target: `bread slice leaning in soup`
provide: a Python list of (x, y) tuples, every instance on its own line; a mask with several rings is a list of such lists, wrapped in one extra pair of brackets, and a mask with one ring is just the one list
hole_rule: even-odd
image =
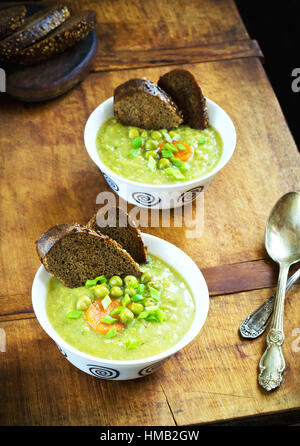
[(129, 126), (135, 126), (150, 130), (161, 129), (163, 128), (168, 129), (179, 126), (183, 122), (183, 117), (181, 112), (170, 96), (155, 84), (147, 79), (140, 79), (131, 79), (117, 87), (114, 92), (114, 115), (121, 124)]
[(114, 275), (133, 275), (139, 277), (142, 273), (140, 267), (126, 251), (115, 241), (104, 235), (97, 233), (86, 226), (75, 224), (62, 224), (54, 227), (44, 232), (36, 243), (37, 252), (42, 263), (47, 271), (58, 279), (66, 286), (71, 288), (83, 286), (87, 280), (103, 275), (109, 278)]
[[(135, 223), (126, 212), (120, 208), (116, 207), (104, 212), (101, 208), (89, 221), (87, 226), (99, 234), (103, 234), (111, 238), (119, 243), (133, 258), (139, 264), (147, 263), (146, 248), (142, 239), (140, 232)], [(102, 221), (106, 223), (106, 227), (102, 225)], [(101, 226), (98, 226), (97, 221)]]
[(158, 82), (158, 86), (160, 87), (169, 94), (182, 112), (184, 117), (184, 124), (196, 129), (205, 129), (208, 125), (208, 113), (205, 98), (200, 87), (192, 73), (187, 70), (179, 69), (174, 69), (161, 76)]

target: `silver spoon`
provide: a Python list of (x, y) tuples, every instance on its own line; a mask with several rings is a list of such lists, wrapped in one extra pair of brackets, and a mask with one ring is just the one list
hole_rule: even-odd
[(261, 386), (269, 391), (279, 386), (282, 380), (282, 375), (285, 368), (285, 361), (282, 352), (282, 345), (284, 340), (283, 323), (283, 318), (284, 302), (288, 272), (291, 265), (300, 260), (300, 195), (296, 192), (289, 192), (280, 198), (272, 210), (266, 226), (265, 239), (265, 246), (270, 257), (279, 264), (280, 269), (274, 307), (274, 311), (271, 323), (271, 327), (267, 335), (266, 340), (267, 347), (259, 363), (259, 372), (258, 381)]
[[(243, 338), (250, 339), (254, 339), (260, 336), (264, 332), (268, 325), (272, 316), (274, 307), (275, 298), (275, 294), (270, 297), (261, 305), (244, 319), (239, 328), (240, 333)], [(300, 276), (300, 267), (287, 281), (286, 290), (286, 294), (297, 280)]]

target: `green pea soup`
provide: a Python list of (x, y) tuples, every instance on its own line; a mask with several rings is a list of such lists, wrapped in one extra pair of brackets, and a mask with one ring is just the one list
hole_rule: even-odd
[[(140, 183), (161, 185), (178, 183), (203, 177), (215, 168), (220, 160), (223, 147), (221, 136), (214, 127), (210, 126), (203, 130), (193, 129), (185, 125), (169, 130), (164, 129), (158, 130), (146, 130), (136, 127), (124, 126), (113, 117), (100, 126), (96, 139), (96, 145), (99, 156), (103, 163), (114, 172), (124, 178)], [(184, 143), (190, 146), (192, 155), (186, 160), (179, 153), (185, 148), (179, 143)], [(166, 142), (168, 150), (162, 150), (162, 146)]]
[(192, 293), (180, 274), (158, 257), (148, 254), (149, 264), (140, 266), (142, 270), (149, 270), (159, 285), (159, 302), (156, 302), (164, 316), (164, 320), (160, 322), (136, 318), (114, 337), (110, 338), (94, 330), (89, 324), (85, 317), (85, 312), (81, 312), (80, 316), (74, 319), (67, 317), (70, 312), (76, 312), (76, 304), (80, 298), (87, 297), (92, 301), (94, 297), (92, 289), (81, 287), (72, 289), (66, 287), (57, 279), (53, 277), (49, 280), (46, 301), (46, 309), (49, 321), (58, 334), (69, 344), (80, 351), (101, 358), (115, 360), (133, 360), (140, 359), (155, 355), (167, 350), (177, 343), (187, 332), (191, 326), (195, 315), (195, 305)]

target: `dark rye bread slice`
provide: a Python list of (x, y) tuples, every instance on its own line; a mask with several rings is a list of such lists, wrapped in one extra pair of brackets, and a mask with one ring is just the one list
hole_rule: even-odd
[(3, 9), (0, 10), (0, 41), (6, 37), (11, 34), (19, 28), (21, 27), (24, 22), (24, 18), (27, 10), (25, 6), (21, 5), (22, 6), (16, 6)]
[[(108, 212), (100, 210), (88, 222), (87, 226), (98, 233), (106, 235), (119, 243), (132, 257), (139, 264), (147, 263), (146, 248), (141, 237), (140, 232), (135, 223), (126, 212), (119, 208), (110, 208)], [(100, 225), (98, 227), (97, 220)]]
[(170, 96), (166, 93), (154, 83), (145, 79), (132, 79), (116, 87), (114, 94), (114, 114), (118, 121), (124, 125), (128, 125), (135, 126), (146, 129), (156, 129), (177, 127), (182, 123), (183, 119), (182, 114)]
[(13, 60), (15, 63), (29, 65), (41, 62), (61, 53), (75, 45), (78, 42), (87, 36), (91, 29), (94, 29), (96, 22), (96, 14), (92, 11), (83, 11), (83, 12), (70, 18), (43, 39), (37, 42), (33, 45), (27, 47), (19, 51), (18, 56)]
[(18, 55), (19, 51), (34, 43), (62, 24), (70, 15), (68, 7), (59, 5), (60, 6), (52, 6), (42, 10), (28, 17), (21, 28), (0, 42), (0, 58), (9, 60), (12, 57)]
[(109, 278), (114, 275), (134, 275), (139, 277), (142, 273), (139, 266), (132, 258), (118, 243), (106, 236), (97, 233), (85, 226), (77, 224), (65, 224), (58, 225), (46, 231), (36, 243), (37, 252), (46, 270), (57, 278), (66, 286), (72, 288), (85, 285), (86, 280), (102, 275), (104, 275)]
[(157, 84), (170, 95), (177, 105), (182, 110), (184, 117), (184, 124), (196, 129), (205, 129), (208, 125), (208, 115), (205, 98), (202, 93), (201, 89), (193, 75), (189, 71), (181, 69), (175, 69), (161, 76)]

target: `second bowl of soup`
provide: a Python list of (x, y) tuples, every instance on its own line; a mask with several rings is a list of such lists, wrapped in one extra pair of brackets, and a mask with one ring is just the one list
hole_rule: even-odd
[(55, 342), (65, 358), (81, 370), (98, 378), (123, 380), (143, 377), (157, 369), (174, 353), (188, 344), (198, 334), (206, 319), (209, 305), (209, 297), (206, 283), (198, 267), (185, 253), (175, 246), (163, 240), (148, 234), (142, 234), (143, 239), (148, 248), (148, 264), (140, 266), (145, 272), (140, 278), (115, 276), (108, 278), (101, 276), (87, 281), (85, 285), (77, 288), (69, 288), (53, 277), (41, 266), (35, 277), (32, 290), (33, 307), (38, 320), (43, 328)]

